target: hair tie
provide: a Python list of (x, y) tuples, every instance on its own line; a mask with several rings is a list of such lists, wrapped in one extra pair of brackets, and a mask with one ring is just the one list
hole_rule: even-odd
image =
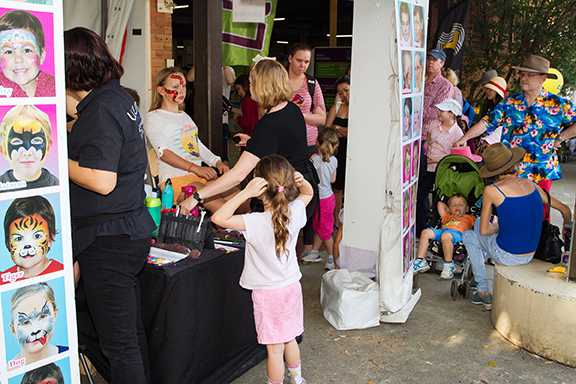
[(283, 192), (284, 191), (284, 187), (282, 186), (278, 186), (277, 188), (278, 192)]
[(330, 138), (328, 137), (326, 137), (325, 140), (330, 140)]

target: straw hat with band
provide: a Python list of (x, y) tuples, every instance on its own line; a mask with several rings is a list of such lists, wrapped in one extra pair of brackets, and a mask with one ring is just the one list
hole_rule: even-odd
[(524, 156), (526, 152), (523, 148), (517, 147), (510, 149), (501, 143), (496, 143), (487, 147), (482, 154), (482, 158), (486, 164), (480, 169), (479, 177), (483, 178), (487, 178), (499, 175), (505, 172), (521, 160)]
[(514, 66), (510, 67), (523, 72), (538, 73), (544, 75), (551, 79), (557, 79), (557, 75), (554, 73), (549, 73), (550, 65), (550, 61), (540, 56), (534, 55), (530, 55), (528, 59), (520, 67)]
[(490, 89), (494, 91), (503, 98), (506, 96), (507, 83), (505, 79), (501, 77), (496, 76), (491, 79), (486, 83), (482, 87)]

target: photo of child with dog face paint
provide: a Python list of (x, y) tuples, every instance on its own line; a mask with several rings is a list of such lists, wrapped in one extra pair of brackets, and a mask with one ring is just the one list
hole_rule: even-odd
[[(10, 299), (10, 315), (3, 318), (10, 319), (9, 328), (12, 334), (17, 341), (20, 351), (12, 358), (8, 360), (8, 371), (22, 367), (58, 354), (68, 350), (67, 346), (51, 344), (51, 340), (55, 337), (58, 328), (56, 323), (59, 315), (59, 311), (55, 297), (55, 292), (51, 284), (43, 282), (15, 289)], [(13, 353), (12, 345), (7, 345), (7, 357)], [(57, 282), (58, 288), (63, 287), (63, 281)]]
[(34, 14), (21, 10), (11, 10), (0, 16), (0, 55), (2, 70), (0, 74), (0, 97), (50, 97), (55, 96), (55, 77), (42, 71), (40, 67), (46, 59), (46, 39), (42, 23)]
[[(53, 144), (51, 125), (49, 115), (33, 105), (19, 105), (12, 108), (5, 114), (0, 125), (0, 152), (12, 168), (0, 175), (0, 191), (11, 191), (59, 185), (59, 179), (44, 167), (45, 162)], [(48, 110), (53, 106), (43, 106)]]
[(50, 249), (57, 233), (55, 215), (53, 208), (48, 200), (41, 196), (32, 196), (30, 197), (14, 199), (7, 211), (4, 220), (5, 244), (15, 265), (0, 274), (0, 285), (14, 282), (23, 279), (51, 273), (62, 270), (64, 266), (59, 262), (46, 257)]

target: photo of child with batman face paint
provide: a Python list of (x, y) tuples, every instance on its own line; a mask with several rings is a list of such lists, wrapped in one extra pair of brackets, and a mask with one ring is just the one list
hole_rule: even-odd
[(59, 179), (43, 167), (49, 152), (52, 146), (51, 125), (48, 115), (34, 105), (20, 105), (12, 108), (6, 113), (0, 125), (0, 152), (8, 162), (11, 168), (0, 176), (0, 191), (11, 191), (59, 185)]
[(8, 361), (8, 370), (17, 369), (58, 354), (68, 350), (68, 346), (51, 345), (51, 341), (54, 336), (56, 323), (59, 311), (56, 303), (54, 289), (49, 283), (42, 282), (16, 289), (10, 298), (10, 321), (9, 326), (12, 334), (17, 340), (21, 351)]
[(7, 211), (4, 220), (5, 244), (15, 265), (0, 274), (0, 285), (14, 282), (19, 280), (46, 274), (62, 270), (64, 266), (59, 262), (46, 257), (51, 247), (57, 233), (54, 209), (48, 200), (41, 196), (32, 196), (30, 197), (14, 199)]
[(22, 10), (11, 10), (3, 14), (0, 18), (0, 55), (2, 70), (0, 74), (0, 97), (50, 97), (55, 96), (55, 77), (42, 71), (40, 67), (46, 59), (46, 40), (42, 24), (36, 15)]

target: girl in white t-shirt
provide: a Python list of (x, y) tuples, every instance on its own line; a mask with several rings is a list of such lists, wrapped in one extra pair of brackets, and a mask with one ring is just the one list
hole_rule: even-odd
[[(276, 384), (284, 382), (284, 359), (291, 374), (291, 383), (305, 383), (301, 376), (300, 353), (295, 337), (303, 333), (303, 310), (302, 289), (299, 281), (302, 276), (298, 264), (296, 249), (299, 231), (306, 223), (306, 205), (312, 200), (313, 192), (311, 185), (282, 157), (275, 154), (261, 158), (255, 169), (255, 178), (239, 193), (221, 207), (212, 217), (213, 222), (223, 227), (243, 231), (246, 239), (246, 252), (244, 268), (239, 282), (243, 288), (252, 290), (252, 296), (256, 329), (259, 343), (267, 346), (268, 356), (268, 384)], [(266, 211), (241, 215), (234, 215), (234, 211), (245, 201), (258, 196), (262, 199)]]
[[(171, 67), (162, 69), (156, 76), (156, 85), (153, 92), (151, 107), (144, 120), (144, 128), (148, 139), (155, 151), (159, 160), (158, 168), (160, 188), (167, 179), (171, 180), (174, 196), (174, 204), (178, 201), (183, 186), (193, 185), (199, 190), (211, 181), (216, 179), (218, 175), (227, 172), (229, 168), (201, 142), (198, 136), (198, 128), (189, 115), (184, 112), (184, 99), (186, 95), (186, 78), (180, 68)], [(204, 201), (204, 207), (212, 212), (216, 210), (235, 194), (239, 192), (238, 188), (234, 188)], [(249, 212), (249, 203), (242, 205), (242, 212)], [(202, 166), (203, 162), (210, 166)], [(211, 167), (217, 168), (218, 172)]]

